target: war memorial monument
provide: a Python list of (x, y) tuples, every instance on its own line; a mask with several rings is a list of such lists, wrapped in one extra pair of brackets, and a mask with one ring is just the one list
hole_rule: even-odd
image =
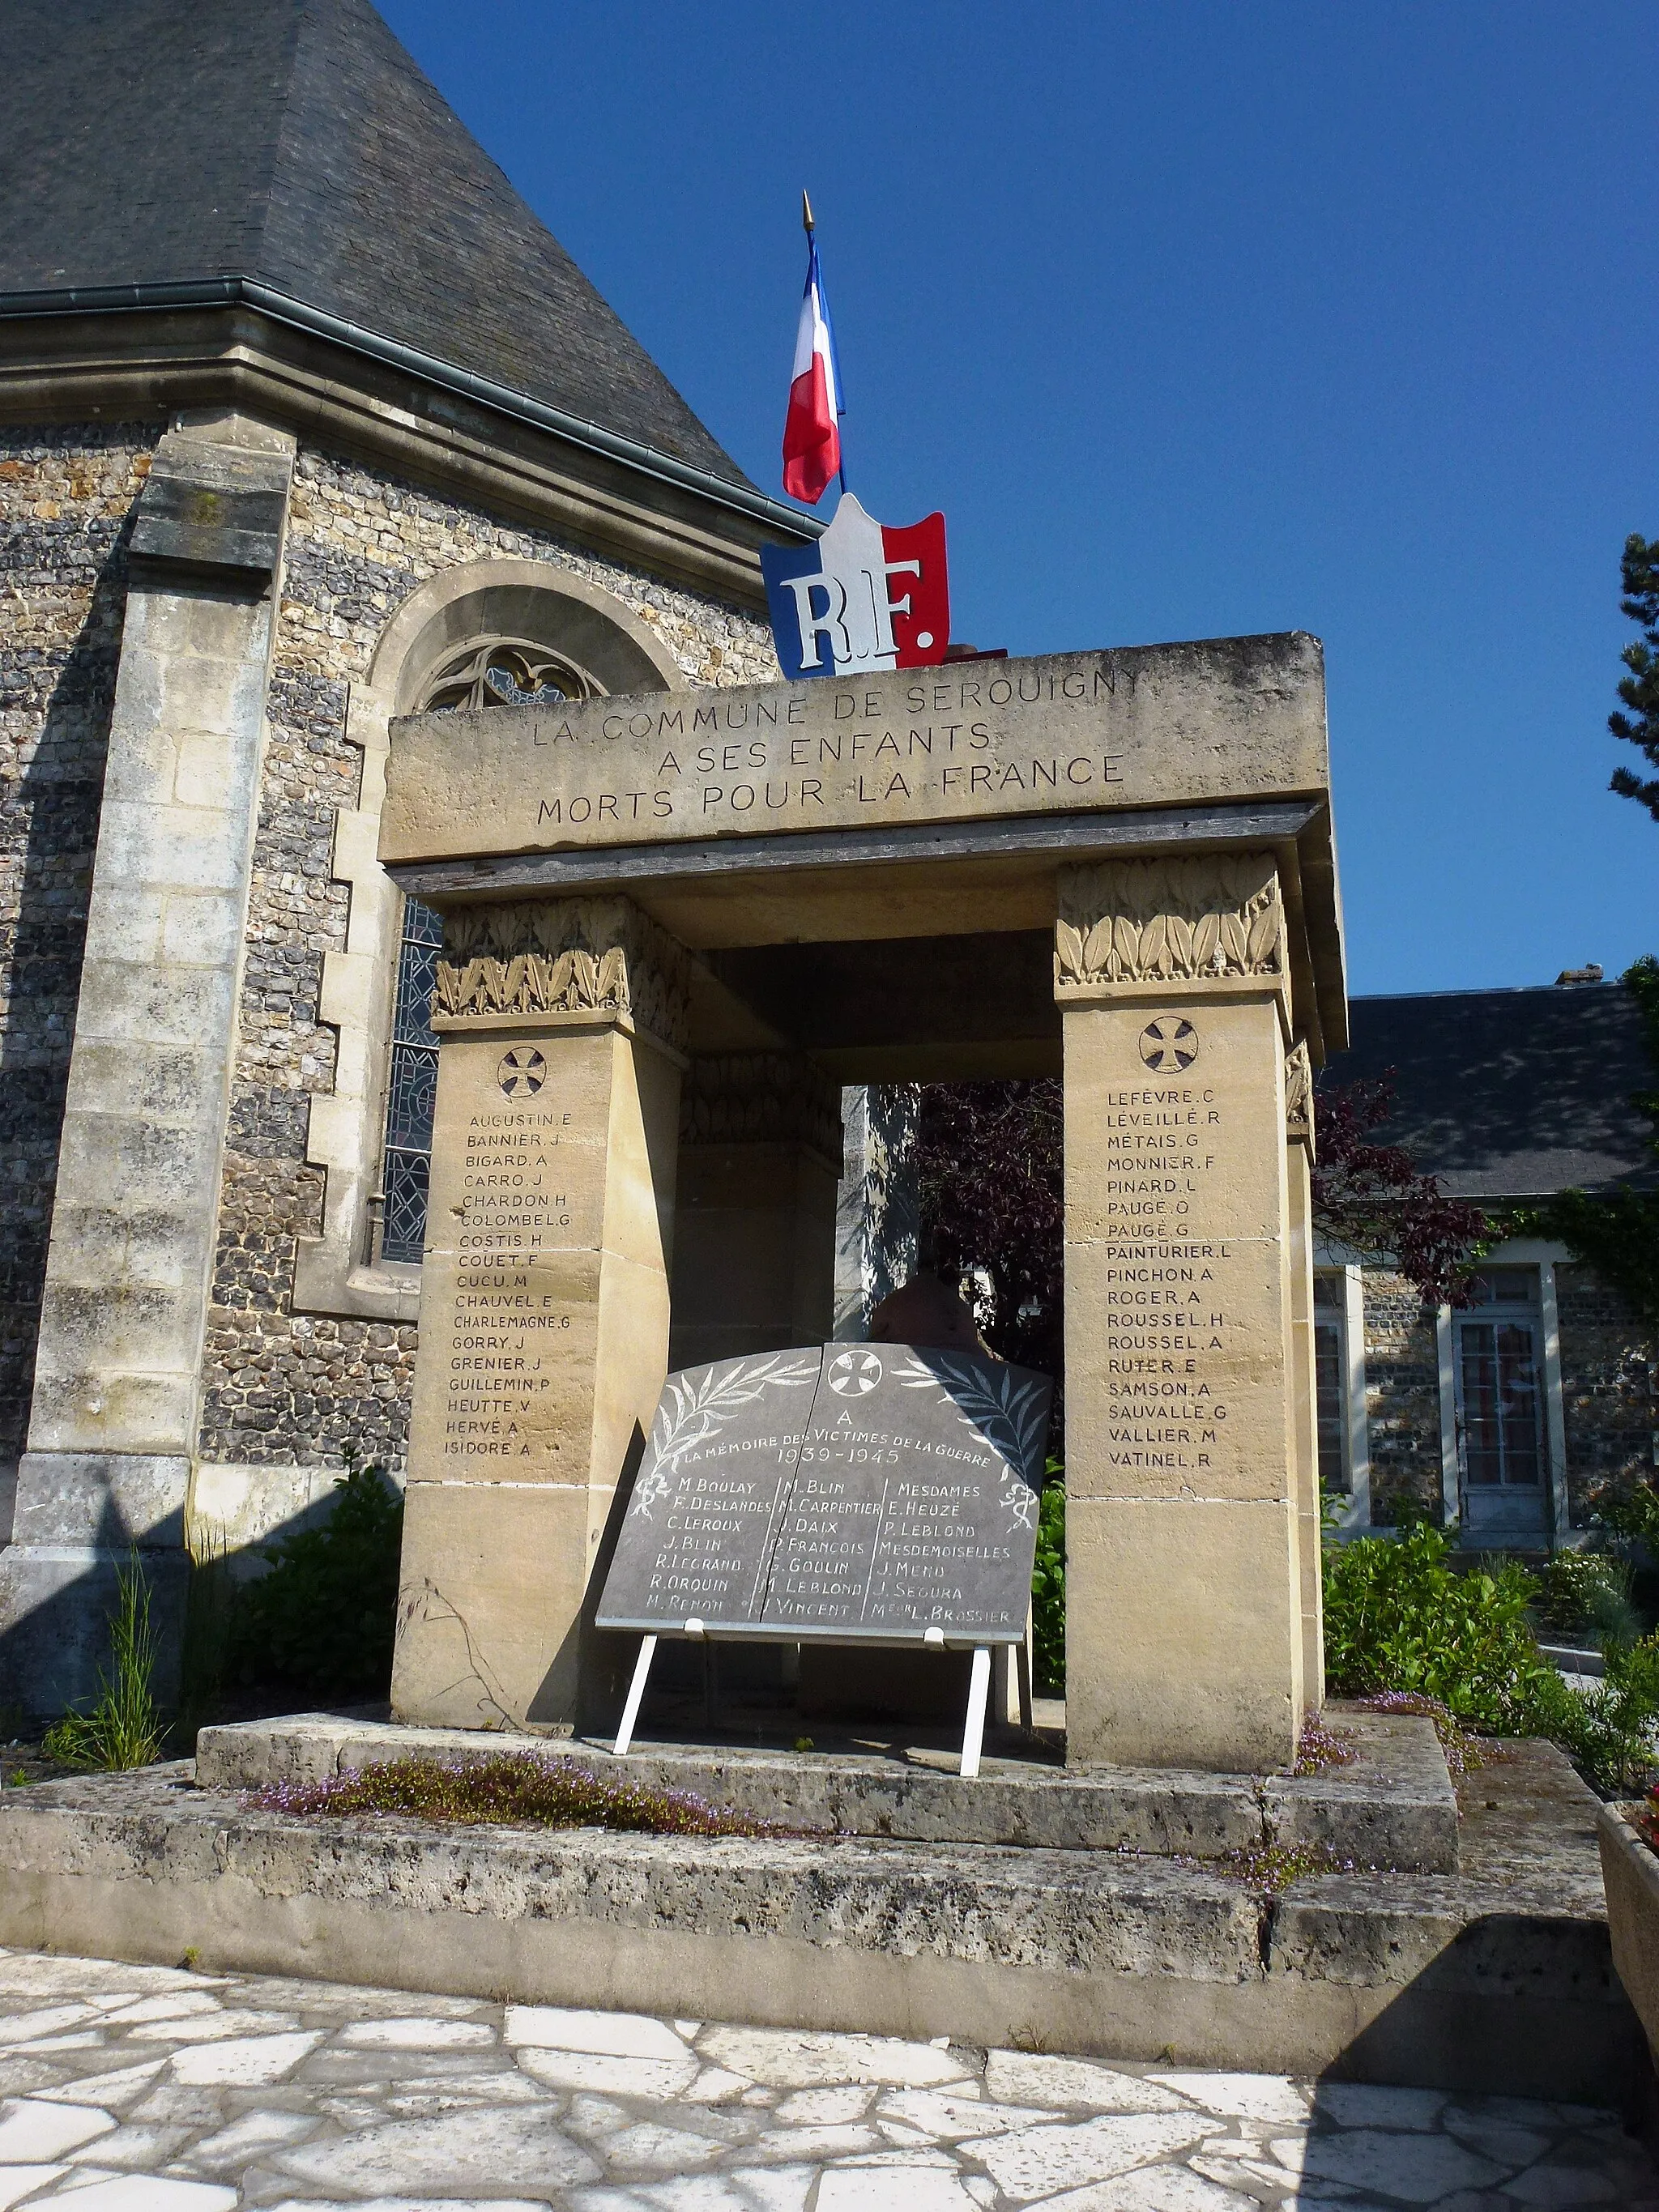
[[(1301, 1771), (1301, 1730), (1322, 1700), (1309, 1187), (1311, 1072), (1344, 1041), (1346, 1010), (1319, 645), (1299, 634), (721, 688), (678, 688), (394, 720), (379, 852), (397, 884), (440, 912), (435, 1119), (390, 1718), (340, 1710), (203, 1728), (194, 1764), (11, 1790), (0, 1814), (0, 1943), (565, 2005), (1583, 2099), (1622, 2095), (1646, 2062), (1612, 1961), (1583, 1790), (1548, 1746), (1514, 1747), (1472, 1841), (1430, 1720), (1345, 1709), (1346, 1765)], [(841, 1084), (1057, 1073), (1063, 1076), (1067, 1560), (1065, 1734), (1019, 1726), (1019, 1644), (1048, 1380), (937, 1345), (830, 1342)], [(282, 1791), (418, 1755), (467, 1764), (507, 1750), (647, 1792), (690, 1792), (744, 1830), (714, 1835), (294, 1814)], [(717, 1656), (726, 1639), (794, 1651), (820, 1744), (666, 1729), (638, 1695), (660, 1637)], [(963, 1735), (911, 1727), (907, 1696)], [(890, 1727), (868, 1725), (871, 1688), (890, 1691)]]
[[(587, 1731), (613, 1725), (634, 1649), (607, 1618), (647, 1632), (642, 1584), (600, 1611), (600, 1595), (671, 1364), (671, 1342), (739, 1358), (802, 1347), (788, 1310), (756, 1315), (741, 1341), (725, 1308), (744, 1271), (828, 1278), (830, 1225), (794, 1188), (702, 1217), (694, 1267), (671, 1252), (682, 1087), (742, 1084), (800, 1102), (848, 1082), (1064, 1074), (1068, 1528), (1067, 1742), (1070, 1759), (1246, 1771), (1286, 1768), (1322, 1689), (1309, 1212), (1310, 1071), (1346, 1039), (1340, 923), (1329, 809), (1322, 653), (1314, 639), (1288, 635), (874, 672), (863, 678), (410, 718), (394, 728), (380, 855), (398, 884), (445, 915), (433, 1021), (441, 1038), (423, 1316), (410, 1443), (394, 1715), (416, 1723)], [(874, 1527), (826, 1508), (790, 1539), (801, 1595), (821, 1595), (824, 1636), (967, 1645), (1012, 1634), (1006, 1601), (992, 1629), (980, 1597), (1005, 1530), (940, 1493), (921, 1501), (982, 1541), (887, 1547), (870, 1613)], [(752, 1366), (776, 1401), (775, 1465), (851, 1474), (875, 1448), (925, 1475), (927, 1457), (891, 1449), (903, 1390), (872, 1353), (869, 1375), (822, 1382), (816, 1350)], [(721, 1488), (703, 1461), (702, 1514), (684, 1514), (658, 1608), (692, 1628), (739, 1604), (745, 1488)], [(791, 1632), (749, 1597), (735, 1632)], [(727, 1455), (727, 1485), (756, 1469)]]

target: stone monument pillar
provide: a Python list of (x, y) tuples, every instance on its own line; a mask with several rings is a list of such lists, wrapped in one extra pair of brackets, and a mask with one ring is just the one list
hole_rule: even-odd
[(680, 1091), (688, 1020), (687, 961), (682, 950), (625, 898), (459, 907), (448, 912), (433, 1011), (441, 1041), (419, 1354), (415, 1382), (392, 1706), (398, 1717), (431, 1724), (569, 1728), (603, 1721), (621, 1701), (623, 1650), (591, 1629), (592, 1606), (608, 1552), (614, 1497), (641, 1453), (666, 1371)]
[(1302, 1381), (1288, 1352), (1290, 1206), (1284, 1079), (1291, 1006), (1285, 909), (1273, 854), (1252, 851), (1108, 862), (1060, 872), (1054, 965), (1064, 1051), (1067, 1534), (1067, 1723), (1071, 1758), (1256, 1771), (1290, 1765), (1307, 1701), (1294, 1394)]
[(164, 434), (137, 513), (58, 1162), (27, 1451), (20, 1465), (13, 1543), (0, 1549), (0, 1699), (46, 1718), (98, 1695), (118, 1573), (135, 1550), (150, 1589), (160, 1651), (155, 1688), (165, 1701), (176, 1695), (187, 1574), (185, 1515), (199, 1431), (202, 1358), (213, 1280), (226, 1126), (257, 817), (266, 688), (295, 447), (292, 436), (228, 413)]
[(757, 1053), (701, 1056), (691, 1060), (682, 1088), (670, 1367), (677, 1368), (824, 1340), (832, 1328), (837, 1190), (842, 1151), (841, 1087), (804, 1054)]
[(1291, 1398), (1298, 1490), (1304, 1687), (1308, 1709), (1316, 1711), (1324, 1698), (1321, 1498), (1317, 1431), (1317, 1381), (1313, 1310), (1313, 1234), (1310, 1178), (1315, 1152), (1312, 1068), (1306, 1042), (1297, 1042), (1285, 1061), (1287, 1178), (1291, 1233), (1289, 1247), (1290, 1341), (1292, 1362)]

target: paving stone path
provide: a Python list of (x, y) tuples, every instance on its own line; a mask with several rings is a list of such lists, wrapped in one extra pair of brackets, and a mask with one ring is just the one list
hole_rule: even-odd
[(235, 2206), (348, 2207), (349, 2212), (452, 2212), (484, 2202), (504, 2212), (1239, 2212), (1259, 2206), (1438, 2207), (1440, 2212), (1659, 2211), (1659, 2175), (1612, 2115), (1585, 2107), (1348, 2085), (1312, 2086), (1274, 2076), (1119, 2068), (1064, 2057), (555, 2009), (0, 1951), (0, 2212), (72, 2197), (77, 2212), (231, 2212)]

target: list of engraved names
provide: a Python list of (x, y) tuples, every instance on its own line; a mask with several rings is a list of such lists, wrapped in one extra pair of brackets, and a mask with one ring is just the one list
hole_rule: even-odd
[(1210, 1232), (1224, 1138), (1223, 1110), (1214, 1087), (1176, 1080), (1109, 1091), (1094, 1141), (1107, 1155), (1103, 1192), (1105, 1328), (1103, 1348), (1109, 1415), (1107, 1434), (1107, 1464), (1121, 1470), (1161, 1471), (1198, 1479), (1224, 1462), (1228, 1406), (1224, 1394), (1229, 1277), (1237, 1263), (1235, 1244)]
[(561, 1146), (571, 1131), (571, 1113), (540, 1103), (477, 1110), (468, 1117), (454, 1238), (459, 1261), (455, 1279), (442, 1455), (449, 1462), (521, 1462), (537, 1457), (540, 1449), (532, 1417), (553, 1389), (559, 1354), (572, 1329), (571, 1300), (549, 1263), (549, 1255), (572, 1242), (573, 1211), (561, 1170)]

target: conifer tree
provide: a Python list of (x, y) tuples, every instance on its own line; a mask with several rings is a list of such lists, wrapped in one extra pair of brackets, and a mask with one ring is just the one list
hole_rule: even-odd
[[(1627, 646), (1620, 657), (1629, 673), (1618, 684), (1619, 696), (1631, 713), (1616, 711), (1609, 716), (1608, 727), (1614, 735), (1638, 746), (1651, 768), (1659, 772), (1659, 538), (1650, 542), (1634, 532), (1626, 538), (1621, 562), (1622, 612), (1643, 629), (1642, 639)], [(1644, 804), (1656, 821), (1659, 821), (1659, 773), (1646, 779), (1621, 764), (1613, 770), (1610, 789)]]

